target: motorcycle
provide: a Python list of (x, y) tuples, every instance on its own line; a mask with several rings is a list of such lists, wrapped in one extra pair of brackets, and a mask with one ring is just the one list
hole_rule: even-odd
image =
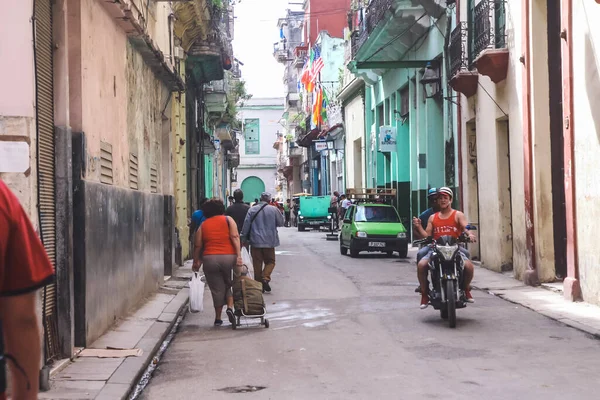
[[(465, 308), (467, 303), (464, 287), (464, 279), (463, 275), (464, 267), (464, 261), (460, 251), (460, 246), (464, 243), (470, 242), (468, 235), (464, 234), (457, 239), (451, 236), (443, 236), (436, 240), (431, 237), (415, 241), (415, 244), (427, 245), (432, 249), (432, 253), (429, 259), (429, 273), (433, 287), (429, 291), (429, 300), (434, 309), (439, 310), (441, 318), (447, 320), (450, 328), (456, 328), (456, 309)], [(471, 226), (466, 229), (473, 229)]]

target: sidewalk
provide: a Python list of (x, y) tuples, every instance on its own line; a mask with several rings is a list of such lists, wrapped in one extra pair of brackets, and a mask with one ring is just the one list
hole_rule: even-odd
[(587, 333), (600, 339), (600, 307), (582, 302), (570, 302), (563, 298), (562, 291), (562, 285), (550, 284), (544, 284), (539, 287), (528, 286), (513, 278), (511, 274), (496, 273), (481, 267), (476, 262), (475, 275), (472, 285), (475, 288), (488, 292), (512, 303), (518, 304), (564, 324)]
[(172, 278), (166, 281), (159, 291), (149, 298), (137, 311), (125, 318), (91, 345), (88, 349), (141, 349), (141, 355), (115, 358), (103, 358), (91, 356), (84, 357), (82, 352), (72, 361), (51, 374), (51, 390), (39, 394), (39, 399), (100, 399), (105, 400), (126, 399), (135, 387), (156, 353), (187, 305), (188, 293), (186, 276), (191, 264), (186, 267), (180, 268)]

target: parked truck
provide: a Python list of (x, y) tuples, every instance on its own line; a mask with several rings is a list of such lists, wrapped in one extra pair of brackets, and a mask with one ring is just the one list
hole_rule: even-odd
[(320, 229), (322, 227), (330, 228), (332, 221), (332, 217), (329, 211), (331, 200), (331, 196), (304, 196), (299, 199), (300, 202), (299, 206), (297, 226), (299, 231), (305, 231), (306, 228)]

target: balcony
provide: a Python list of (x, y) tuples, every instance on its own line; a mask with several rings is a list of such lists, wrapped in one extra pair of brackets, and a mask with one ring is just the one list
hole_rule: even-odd
[(483, 0), (474, 7), (472, 19), (473, 23), (472, 53), (470, 59), (474, 60), (474, 64), (480, 74), (488, 76), (494, 83), (498, 83), (506, 78), (508, 70), (509, 56), (506, 46), (505, 23), (506, 18), (505, 11), (505, 0)]
[(289, 108), (298, 108), (299, 94), (299, 93), (288, 92), (286, 96), (286, 109)]
[(282, 41), (278, 42), (273, 45), (273, 54), (277, 62), (281, 63), (285, 63), (290, 60), (289, 59), (289, 49), (287, 49), (286, 44)]
[(297, 46), (294, 50), (294, 59), (293, 63), (296, 68), (302, 68), (307, 59), (308, 53), (308, 46)]
[(295, 142), (288, 142), (288, 154), (287, 154), (290, 159), (293, 158), (298, 158), (303, 156), (303, 148), (298, 146)]
[(468, 31), (466, 22), (461, 22), (451, 33), (449, 45), (450, 71), (450, 86), (456, 91), (463, 94), (468, 98), (476, 93), (478, 84), (478, 74), (469, 70), (466, 50), (468, 42)]
[[(369, 75), (373, 73), (380, 76), (391, 68), (398, 68), (409, 67), (408, 64), (400, 67), (398, 62), (411, 59), (415, 60), (413, 55), (408, 56), (408, 52), (414, 52), (415, 47), (419, 42), (430, 30), (435, 29), (434, 22), (445, 15), (445, 0), (372, 0), (366, 8), (362, 20), (354, 27), (354, 31), (351, 36), (350, 53), (353, 59), (349, 64), (348, 68), (359, 76), (370, 81), (378, 78)], [(423, 60), (417, 60), (421, 63), (413, 62), (410, 67), (424, 67)], [(359, 73), (360, 70), (369, 71)]]
[(205, 94), (205, 106), (208, 113), (221, 113), (225, 112), (227, 105), (227, 86), (225, 80), (221, 80), (219, 81), (213, 81), (208, 84), (205, 84), (204, 88)]

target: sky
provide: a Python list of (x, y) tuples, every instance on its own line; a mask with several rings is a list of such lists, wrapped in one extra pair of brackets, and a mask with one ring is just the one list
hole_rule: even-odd
[(279, 31), (277, 27), (277, 22), (279, 18), (285, 17), (286, 9), (299, 10), (301, 6), (287, 4), (291, 2), (300, 4), (301, 0), (237, 0), (240, 2), (233, 7), (235, 13), (233, 50), (236, 58), (245, 64), (240, 67), (242, 72), (242, 79), (246, 81), (247, 92), (255, 98), (264, 97), (284, 97), (283, 73), (284, 69), (283, 65), (278, 63), (273, 56), (273, 44), (279, 40)]

